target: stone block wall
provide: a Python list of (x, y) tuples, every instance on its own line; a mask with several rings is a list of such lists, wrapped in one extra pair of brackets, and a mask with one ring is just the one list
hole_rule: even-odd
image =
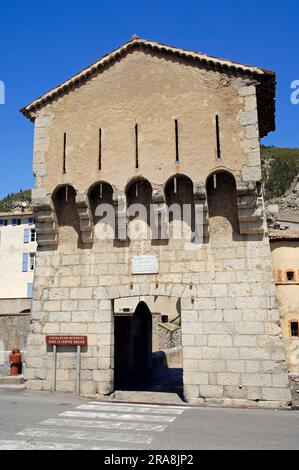
[[(45, 338), (46, 334), (88, 335), (89, 346), (82, 354), (81, 393), (90, 395), (112, 393), (114, 386), (113, 379), (114, 357), (114, 328), (113, 299), (139, 296), (145, 303), (148, 296), (163, 296), (181, 299), (181, 312), (185, 398), (191, 403), (213, 405), (274, 407), (285, 406), (290, 400), (284, 350), (282, 344), (268, 239), (261, 236), (239, 236), (238, 240), (218, 234), (200, 246), (177, 240), (170, 240), (167, 246), (154, 246), (149, 242), (131, 241), (129, 248), (118, 248), (110, 241), (96, 242), (92, 249), (80, 249), (71, 244), (65, 244), (52, 251), (42, 250), (38, 251), (33, 303), (31, 333), (29, 337), (26, 376), (29, 388), (39, 390), (51, 390), (53, 378), (53, 360), (51, 350), (47, 349)], [(75, 351), (58, 352), (57, 390), (75, 392)], [(159, 258), (159, 274), (138, 276), (131, 275), (131, 255), (142, 254), (156, 254)]]
[(30, 323), (30, 317), (31, 299), (17, 299), (0, 299), (0, 376), (5, 376), (9, 374), (9, 366), (8, 357), (13, 348), (19, 348), (23, 354), (23, 358), (26, 350), (27, 340)]

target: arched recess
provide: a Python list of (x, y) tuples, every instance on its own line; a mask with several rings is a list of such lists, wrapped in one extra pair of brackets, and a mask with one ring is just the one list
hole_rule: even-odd
[(165, 199), (169, 212), (169, 223), (172, 228), (177, 230), (182, 232), (183, 235), (189, 235), (190, 231), (194, 231), (195, 227), (195, 208), (194, 201), (193, 182), (187, 175), (178, 174), (171, 177), (167, 182), (164, 189)]
[(110, 238), (114, 239), (115, 229), (115, 216), (113, 200), (113, 189), (111, 185), (105, 181), (101, 181), (96, 183), (92, 185), (88, 192), (89, 203), (92, 216), (93, 223), (95, 227), (95, 238), (104, 239)]
[(80, 223), (79, 215), (76, 204), (76, 191), (73, 186), (69, 185), (64, 185), (56, 188), (52, 194), (52, 198), (55, 209), (58, 224), (59, 228), (59, 242), (61, 243), (81, 240)]
[(236, 181), (234, 177), (231, 173), (224, 171), (220, 171), (212, 174), (208, 177), (206, 185), (208, 203), (209, 219), (209, 225), (210, 233), (229, 233), (238, 234), (240, 233), (239, 224), (237, 198)]
[(24, 309), (26, 310), (22, 310), (20, 313), (20, 315), (30, 314), (31, 312), (31, 310), (29, 309)]
[(149, 232), (151, 220), (152, 191), (152, 186), (148, 180), (142, 177), (135, 179), (128, 184), (126, 188), (127, 212), (129, 224), (128, 229), (128, 234), (130, 239), (138, 238), (146, 239), (150, 236), (150, 232)]

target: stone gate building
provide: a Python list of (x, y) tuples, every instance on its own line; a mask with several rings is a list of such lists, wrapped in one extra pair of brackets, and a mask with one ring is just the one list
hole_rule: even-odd
[[(133, 39), (24, 108), (22, 112), (35, 123), (34, 165), (36, 188), (33, 193), (38, 240), (30, 335), (28, 341), (26, 375), (29, 389), (51, 390), (53, 377), (52, 349), (46, 346), (45, 335), (88, 335), (88, 344), (82, 355), (81, 394), (110, 394), (124, 378), (131, 379), (150, 371), (153, 345), (159, 343), (158, 324), (176, 324), (175, 330), (181, 332), (184, 396), (190, 403), (235, 406), (284, 406), (291, 401), (276, 300), (269, 244), (265, 222), (261, 184), (260, 139), (275, 129), (275, 74), (260, 68), (231, 62), (137, 38)], [(74, 392), (76, 383), (75, 355), (62, 348), (58, 355), (57, 390)], [(140, 236), (141, 216), (130, 209), (138, 202), (154, 212), (158, 237)], [(168, 209), (173, 204), (190, 207), (191, 221), (182, 224), (185, 237), (173, 237), (179, 218), (176, 213), (166, 217), (167, 236), (160, 236)], [(202, 244), (196, 240), (196, 213), (202, 216)], [(147, 235), (153, 230), (148, 213), (142, 223)], [(107, 222), (108, 207), (116, 209), (116, 223)]]

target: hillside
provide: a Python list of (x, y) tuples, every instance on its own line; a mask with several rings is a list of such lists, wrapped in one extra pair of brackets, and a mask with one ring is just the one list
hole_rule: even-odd
[(31, 204), (31, 190), (27, 190), (23, 191), (21, 190), (20, 192), (14, 193), (7, 195), (4, 199), (0, 200), (0, 211), (3, 212), (9, 212), (13, 211), (15, 207), (19, 206), (22, 202), (26, 202), (30, 208)]
[(280, 209), (287, 210), (299, 209), (299, 147), (298, 149), (271, 147), (262, 147), (262, 165), (264, 185), (265, 197), (266, 203), (273, 203), (278, 204)]

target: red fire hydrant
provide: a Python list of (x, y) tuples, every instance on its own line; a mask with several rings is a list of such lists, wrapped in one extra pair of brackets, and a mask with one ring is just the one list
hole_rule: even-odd
[(12, 352), (9, 357), (10, 367), (10, 375), (12, 376), (16, 376), (21, 374), (22, 368), (22, 358), (20, 349), (16, 348), (12, 350)]

